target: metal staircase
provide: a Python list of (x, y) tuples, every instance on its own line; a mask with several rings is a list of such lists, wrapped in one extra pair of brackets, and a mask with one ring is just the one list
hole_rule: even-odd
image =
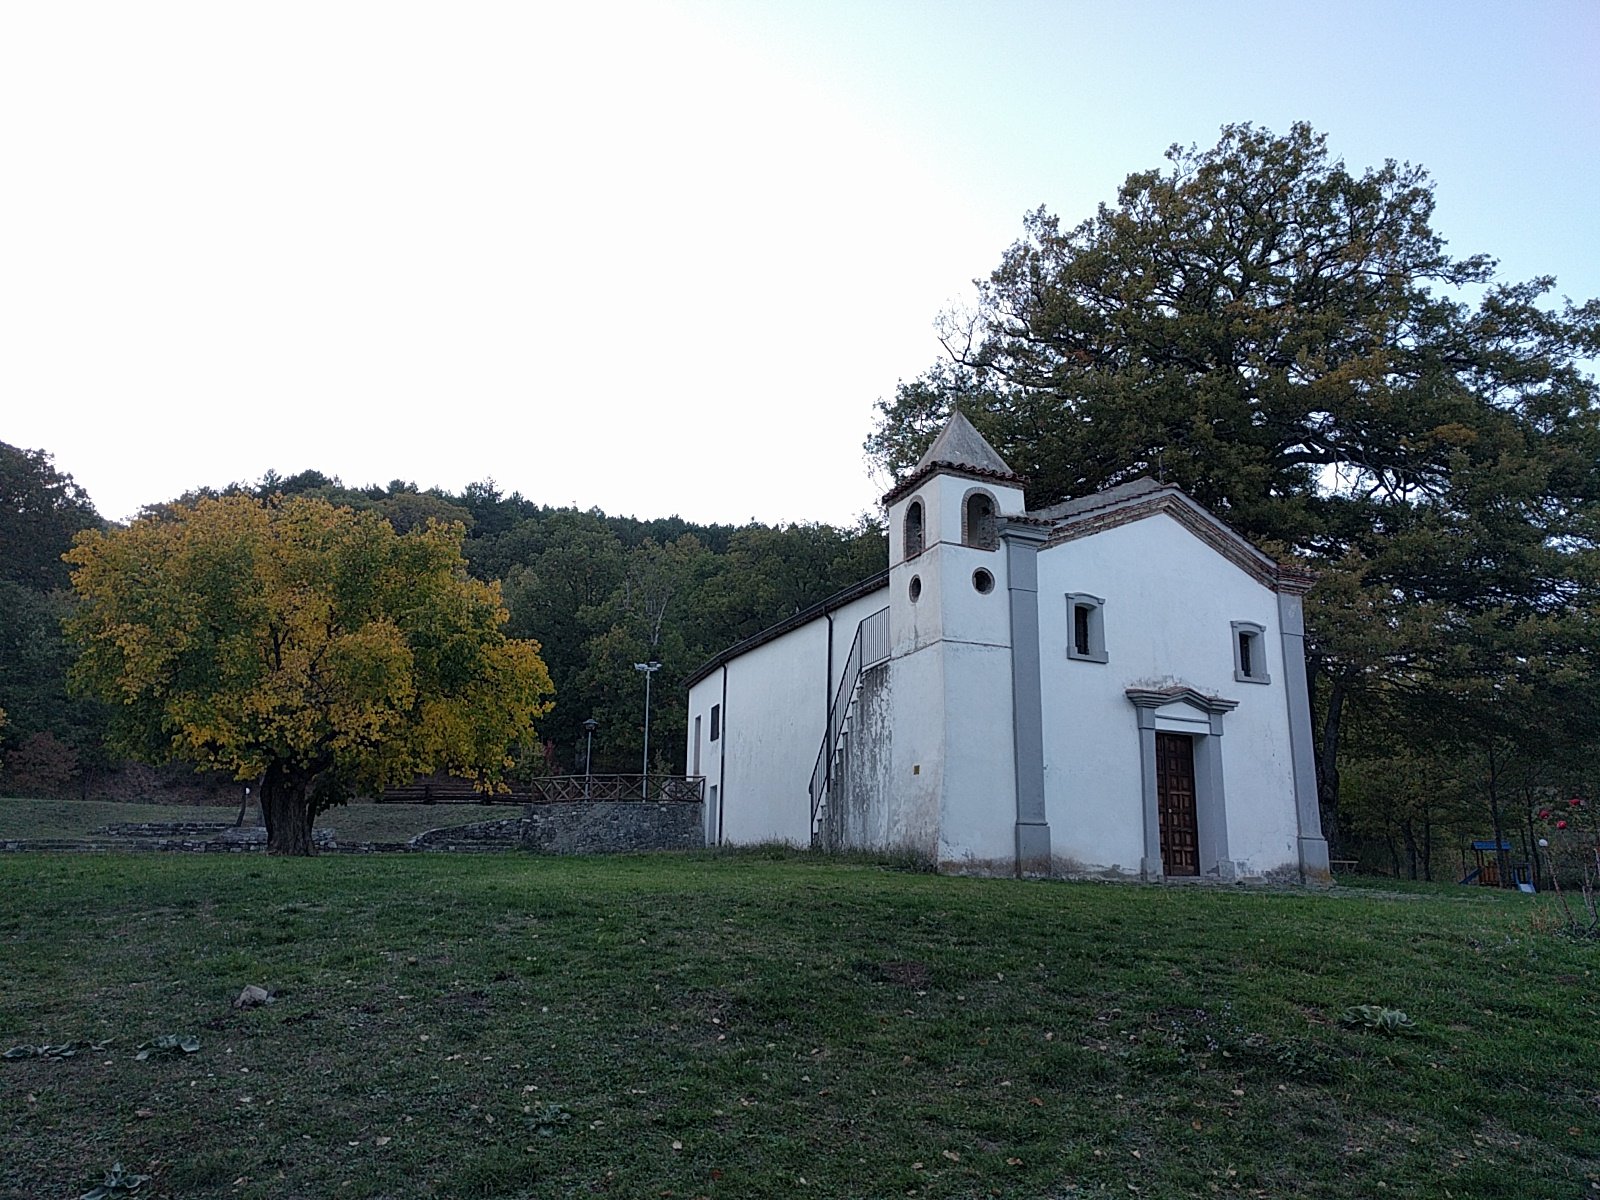
[(835, 783), (845, 777), (848, 760), (851, 723), (863, 671), (890, 657), (890, 609), (886, 607), (865, 617), (859, 624), (836, 691), (829, 708), (827, 724), (809, 785), (811, 805), (811, 838), (815, 846)]

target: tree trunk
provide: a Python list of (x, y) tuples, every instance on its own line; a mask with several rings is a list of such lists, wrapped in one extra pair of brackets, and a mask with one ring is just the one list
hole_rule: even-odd
[(1499, 789), (1499, 769), (1501, 764), (1496, 755), (1493, 741), (1488, 746), (1488, 801), (1495, 846), (1495, 852), (1500, 888), (1510, 886), (1508, 857), (1504, 848), (1504, 836)]
[(1347, 690), (1343, 680), (1330, 675), (1330, 688), (1315, 757), (1315, 763), (1323, 833), (1333, 854), (1338, 854), (1342, 846), (1338, 807), (1339, 803), (1340, 778), (1337, 763), (1343, 704)]
[(316, 853), (312, 832), (313, 821), (309, 791), (313, 774), (283, 763), (273, 763), (268, 767), (261, 784), (261, 807), (267, 830), (267, 853), (276, 855), (309, 856)]
[(1419, 856), (1417, 840), (1411, 818), (1406, 818), (1400, 825), (1406, 851), (1408, 878), (1413, 881), (1418, 880), (1419, 868)]

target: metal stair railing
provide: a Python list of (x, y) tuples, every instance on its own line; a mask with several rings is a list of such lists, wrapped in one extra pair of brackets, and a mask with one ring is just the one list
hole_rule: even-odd
[(829, 708), (827, 725), (809, 784), (813, 837), (816, 831), (819, 812), (833, 781), (833, 765), (840, 738), (845, 734), (847, 717), (864, 669), (888, 658), (890, 653), (889, 611), (887, 607), (865, 617), (858, 625), (839, 684)]

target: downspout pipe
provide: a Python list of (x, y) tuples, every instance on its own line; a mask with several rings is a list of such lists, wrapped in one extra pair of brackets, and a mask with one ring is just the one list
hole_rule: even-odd
[(716, 845), (721, 846), (723, 842), (723, 816), (726, 806), (726, 754), (728, 723), (727, 692), (728, 665), (724, 663), (721, 668), (721, 720), (719, 732), (720, 745), (718, 774), (719, 784), (719, 798), (717, 809)]
[[(834, 639), (834, 618), (832, 612), (825, 613), (827, 624), (826, 671), (824, 680), (823, 713), (824, 739), (831, 729), (831, 708), (834, 689), (833, 679)], [(825, 774), (824, 785), (825, 789), (831, 787), (832, 757), (831, 753), (826, 757), (824, 770)]]

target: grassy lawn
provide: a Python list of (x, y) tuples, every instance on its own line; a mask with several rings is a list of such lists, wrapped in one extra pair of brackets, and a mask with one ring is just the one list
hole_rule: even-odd
[[(0, 1195), (78, 1198), (118, 1159), (164, 1197), (1068, 1197), (1296, 1196), (1541, 1197), (1600, 1195), (1600, 948), (1537, 930), (1544, 899), (1447, 888), (1306, 894), (951, 879), (788, 855), (571, 859), (444, 855), (282, 860), (178, 856), (0, 855), (0, 1044), (114, 1039), (104, 1051), (0, 1063)], [(1347, 1006), (1370, 1003), (1406, 1009), (1417, 1031), (1394, 1038), (1337, 1023)], [(137, 1061), (136, 1047), (169, 1032), (199, 1037), (197, 1053)], [(280, 993), (273, 1006), (239, 1011), (229, 1001), (251, 982)]]
[[(212, 822), (231, 826), (239, 813), (237, 804), (226, 806), (163, 805), (91, 801), (0, 798), (0, 839), (90, 838), (108, 824), (127, 822)], [(362, 803), (333, 809), (319, 818), (316, 826), (332, 830), (338, 838), (348, 841), (403, 841), (428, 829), (519, 815), (521, 806), (461, 804), (378, 804)], [(251, 824), (257, 819), (254, 807), (246, 816)]]

